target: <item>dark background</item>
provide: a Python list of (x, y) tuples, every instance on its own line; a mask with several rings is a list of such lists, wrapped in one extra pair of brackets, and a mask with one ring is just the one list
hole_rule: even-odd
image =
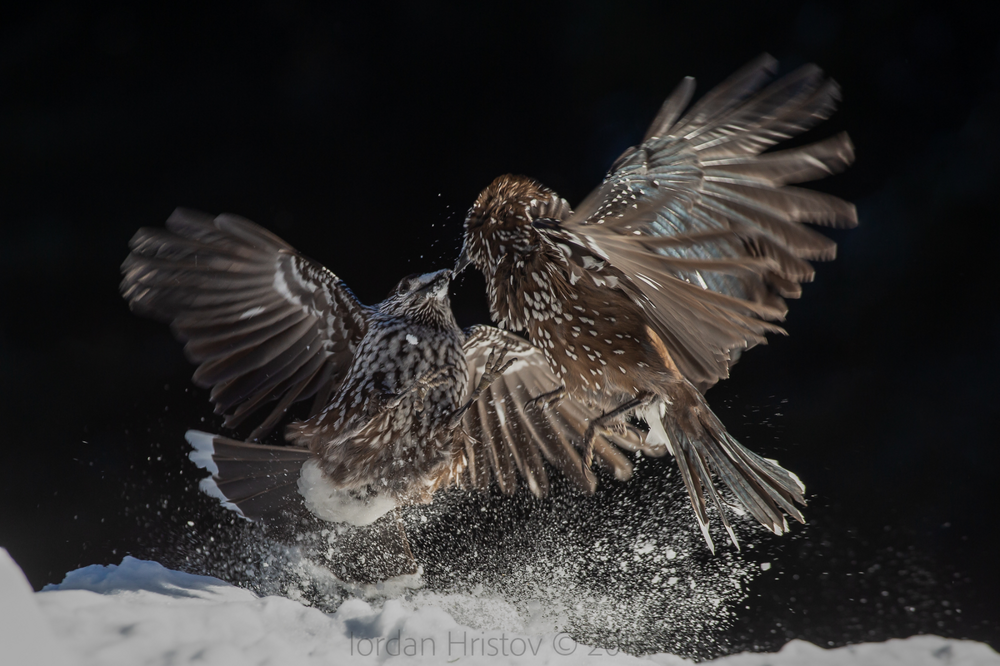
[[(862, 224), (856, 230), (829, 232), (840, 244), (838, 261), (823, 266), (789, 314), (788, 336), (751, 351), (709, 398), (737, 438), (799, 473), (812, 495), (808, 526), (797, 539), (766, 539), (748, 556), (780, 562), (784, 575), (759, 580), (746, 612), (732, 629), (730, 648), (774, 647), (795, 636), (826, 645), (928, 633), (1000, 642), (1000, 578), (996, 564), (1000, 312), (995, 263), (1000, 227), (995, 200), (1000, 164), (1000, 50), (987, 3), (949, 3), (930, 10), (907, 2), (799, 3), (420, 3), (392, 8), (281, 2), (219, 3), (194, 9), (37, 2), (0, 18), (0, 424), (0, 540), (38, 588), (78, 566), (149, 554), (165, 535), (210, 507), (191, 491), (195, 470), (184, 461), (182, 432), (189, 427), (219, 428), (205, 395), (189, 383), (191, 368), (164, 326), (133, 317), (118, 295), (119, 267), (135, 228), (162, 224), (175, 206), (239, 213), (265, 225), (339, 274), (366, 303), (379, 301), (403, 274), (449, 266), (457, 252), (462, 216), (480, 189), (501, 172), (528, 173), (579, 202), (624, 148), (639, 140), (664, 97), (684, 75), (696, 75), (701, 93), (763, 50), (779, 57), (784, 71), (815, 61), (841, 84), (844, 100), (836, 116), (805, 137), (810, 141), (847, 129), (856, 145), (857, 163), (847, 172), (813, 186), (856, 202)], [(455, 288), (454, 305), (461, 324), (487, 321), (481, 278), (469, 275)]]

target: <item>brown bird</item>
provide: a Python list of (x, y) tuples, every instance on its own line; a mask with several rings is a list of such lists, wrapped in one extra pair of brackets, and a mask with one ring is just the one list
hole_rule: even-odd
[[(231, 215), (211, 216), (179, 209), (168, 219), (166, 229), (140, 228), (130, 243), (131, 253), (123, 265), (122, 294), (135, 312), (169, 322), (191, 361), (199, 364), (193, 382), (210, 390), (217, 413), (226, 415), (226, 427), (235, 427), (261, 406), (275, 403), (249, 439), (258, 440), (271, 431), (294, 402), (313, 398), (309, 417), (286, 428), (287, 446), (271, 446), (189, 431), (193, 460), (214, 475), (201, 488), (248, 519), (275, 520), (303, 505), (323, 520), (369, 526), (399, 505), (430, 501), (437, 490), (451, 486), (485, 489), (494, 478), (504, 492), (513, 493), (520, 475), (534, 495), (545, 495), (549, 486), (543, 458), (587, 491), (595, 486), (581, 471), (581, 459), (574, 446), (596, 413), (570, 398), (548, 409), (544, 401), (560, 387), (540, 351), (522, 338), (489, 326), (474, 326), (463, 333), (454, 321), (448, 297), (451, 270), (405, 277), (384, 301), (375, 306), (363, 306), (338, 277), (253, 222)], [(628, 429), (606, 434), (597, 453), (619, 478), (628, 478), (632, 467), (618, 449), (643, 450), (641, 435)], [(383, 530), (403, 540), (396, 550), (400, 557), (365, 575), (379, 579), (416, 569), (397, 520)]]
[(567, 202), (546, 186), (523, 176), (500, 176), (481, 193), (466, 217), (463, 249), (455, 270), (472, 263), (485, 274), (492, 317), (502, 328), (527, 331), (570, 396), (604, 412), (591, 422), (580, 445), (588, 462), (594, 436), (635, 413), (647, 422), (646, 447), (674, 454), (703, 535), (713, 551), (705, 494), (711, 499), (734, 544), (738, 545), (711, 478), (714, 473), (752, 515), (776, 535), (788, 530), (783, 511), (803, 523), (804, 487), (795, 475), (746, 449), (730, 436), (703, 397), (703, 392), (725, 377), (741, 351), (764, 341), (766, 332), (785, 332), (773, 322), (784, 318), (787, 298), (798, 297), (814, 271), (806, 259), (827, 260), (835, 256), (835, 243), (801, 223), (852, 227), (857, 221), (854, 206), (832, 196), (786, 185), (836, 173), (853, 161), (853, 146), (844, 134), (803, 147), (761, 154), (766, 148), (807, 129), (831, 115), (839, 88), (811, 64), (767, 86), (776, 63), (765, 55), (737, 72), (684, 113), (693, 93), (694, 79), (686, 78), (666, 100), (640, 145), (629, 149), (613, 164), (604, 182), (574, 212)]

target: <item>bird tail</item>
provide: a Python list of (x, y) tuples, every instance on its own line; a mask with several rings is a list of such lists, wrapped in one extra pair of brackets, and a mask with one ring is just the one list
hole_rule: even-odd
[[(270, 446), (244, 442), (190, 429), (184, 436), (194, 449), (188, 456), (194, 463), (212, 474), (200, 481), (199, 488), (205, 493), (220, 500), (224, 507), (234, 511), (247, 520), (281, 526), (290, 524), (289, 518), (303, 517), (309, 514), (298, 484), (303, 464), (313, 457), (307, 449), (293, 446)], [(362, 584), (375, 584), (402, 576), (413, 575), (419, 572), (398, 511), (394, 510), (367, 525), (338, 525), (336, 542), (331, 542), (332, 572), (346, 582)]]
[(787, 531), (788, 527), (783, 511), (801, 523), (805, 522), (803, 515), (793, 504), (805, 505), (804, 486), (797, 476), (781, 467), (774, 461), (761, 457), (744, 447), (730, 435), (696, 388), (685, 380), (673, 385), (668, 395), (652, 402), (641, 414), (651, 427), (647, 438), (652, 444), (663, 443), (669, 447), (676, 460), (704, 537), (714, 553), (714, 545), (709, 533), (705, 494), (715, 506), (732, 542), (739, 548), (738, 542), (722, 508), (722, 503), (711, 477), (713, 473), (730, 489), (743, 507), (766, 528), (779, 535)]
[(188, 456), (199, 467), (213, 474), (201, 480), (199, 487), (205, 493), (220, 500), (224, 507), (234, 511), (247, 520), (267, 522), (287, 515), (303, 513), (304, 507), (297, 485), (302, 465), (312, 456), (308, 450), (289, 446), (270, 446), (243, 442), (190, 429), (184, 436), (194, 449)]

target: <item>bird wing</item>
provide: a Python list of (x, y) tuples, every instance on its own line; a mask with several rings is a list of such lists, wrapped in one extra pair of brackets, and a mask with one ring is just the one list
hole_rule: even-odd
[[(532, 403), (533, 399), (559, 389), (562, 384), (550, 369), (542, 351), (518, 336), (491, 326), (480, 325), (469, 328), (464, 346), (468, 363), (470, 380), (465, 400), (470, 397), (484, 371), (491, 351), (507, 349), (507, 359), (517, 359), (505, 373), (488, 387), (466, 413), (461, 424), (465, 436), (460, 438), (456, 469), (459, 476), (452, 481), (461, 486), (485, 489), (494, 478), (503, 493), (510, 494), (516, 490), (518, 474), (534, 495), (541, 497), (548, 492), (549, 482), (543, 459), (584, 490), (593, 493), (596, 484), (584, 474), (581, 457), (576, 447), (581, 442), (590, 419), (598, 415), (594, 410), (568, 396), (547, 407)], [(640, 450), (650, 455), (663, 455), (667, 450), (648, 446), (636, 431), (626, 427), (617, 432), (600, 434), (595, 441), (596, 457), (622, 481), (631, 477), (632, 465), (619, 449), (630, 451)]]
[(835, 256), (835, 243), (802, 223), (853, 227), (857, 222), (855, 206), (831, 195), (786, 185), (839, 172), (853, 160), (853, 147), (844, 133), (808, 146), (761, 154), (762, 150), (812, 127), (830, 115), (839, 96), (837, 85), (810, 64), (765, 87), (774, 72), (775, 60), (763, 55), (719, 85), (682, 116), (694, 90), (693, 78), (686, 78), (665, 102), (641, 144), (626, 151), (612, 167), (603, 184), (558, 225), (610, 264), (592, 273), (620, 271), (626, 279), (622, 287), (642, 305), (685, 376), (703, 390), (726, 376), (737, 352), (764, 341), (764, 333), (783, 330), (769, 321), (782, 320), (787, 308), (783, 299), (800, 296), (800, 283), (812, 279), (813, 269), (806, 259), (829, 260)]
[(131, 252), (122, 265), (121, 293), (135, 312), (169, 322), (190, 360), (199, 365), (192, 380), (198, 385), (209, 389), (218, 414), (226, 414), (226, 427), (234, 427), (265, 403), (278, 399), (278, 403), (249, 439), (258, 439), (271, 430), (292, 403), (313, 396), (323, 402), (349, 366), (356, 345), (367, 328), (367, 310), (336, 275), (316, 262), (302, 256), (281, 239), (248, 220), (232, 215), (211, 216), (178, 208), (166, 222), (166, 229), (141, 228), (130, 241)]

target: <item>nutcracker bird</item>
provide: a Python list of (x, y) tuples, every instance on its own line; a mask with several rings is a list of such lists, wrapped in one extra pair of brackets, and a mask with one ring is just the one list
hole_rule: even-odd
[[(178, 208), (162, 229), (142, 228), (133, 237), (123, 271), (122, 293), (134, 312), (169, 322), (190, 360), (199, 365), (192, 381), (211, 390), (210, 397), (228, 427), (236, 427), (263, 405), (271, 408), (246, 442), (190, 430), (187, 437), (195, 449), (191, 459), (214, 474), (201, 487), (247, 519), (276, 521), (302, 505), (321, 519), (358, 526), (373, 524), (399, 505), (430, 501), (435, 491), (450, 486), (485, 489), (494, 479), (505, 493), (515, 492), (519, 475), (534, 495), (544, 495), (550, 486), (543, 458), (587, 492), (595, 489), (574, 446), (597, 413), (571, 398), (549, 405), (561, 386), (540, 350), (523, 339), (490, 326), (475, 326), (463, 332), (456, 324), (447, 298), (452, 270), (405, 277), (381, 304), (363, 306), (338, 277), (256, 224), (233, 215), (210, 216)], [(637, 430), (618, 429), (596, 443), (600, 460), (619, 478), (629, 478), (632, 468), (620, 450), (648, 450)], [(398, 520), (388, 522), (387, 535), (396, 530), (398, 560), (367, 574), (372, 581), (416, 570)], [(312, 399), (308, 418), (292, 422), (285, 431), (288, 447), (259, 444), (295, 402)]]
[(810, 128), (830, 115), (839, 97), (837, 85), (810, 64), (770, 84), (776, 63), (765, 55), (730, 77), (684, 113), (693, 95), (694, 79), (686, 78), (666, 100), (640, 145), (630, 148), (614, 163), (604, 181), (575, 211), (552, 190), (526, 176), (500, 176), (481, 193), (465, 219), (463, 248), (456, 270), (472, 263), (485, 274), (492, 317), (502, 328), (526, 332), (570, 396), (601, 411), (579, 443), (588, 462), (594, 438), (634, 414), (647, 422), (646, 448), (673, 453), (705, 539), (712, 550), (706, 496), (715, 507), (734, 544), (739, 547), (712, 480), (713, 473), (753, 517), (777, 535), (788, 530), (783, 511), (803, 523), (804, 487), (795, 475), (739, 445), (704, 401), (703, 392), (727, 375), (742, 350), (764, 342), (766, 333), (784, 333), (776, 323), (787, 313), (784, 299), (797, 297), (814, 272), (807, 259), (828, 260), (835, 256), (835, 243), (801, 223), (852, 227), (857, 222), (855, 206), (833, 196), (786, 185), (838, 172), (853, 160), (853, 146), (843, 134), (806, 146), (761, 154), (768, 147)]

